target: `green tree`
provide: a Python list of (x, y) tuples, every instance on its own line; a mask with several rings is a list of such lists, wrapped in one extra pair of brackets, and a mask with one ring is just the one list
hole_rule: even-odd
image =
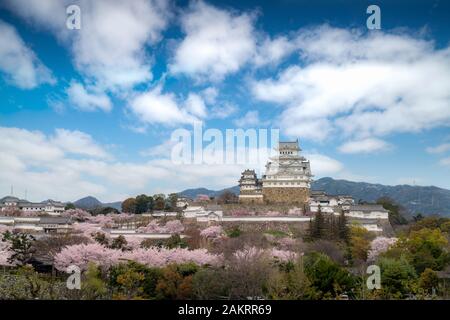
[(367, 260), (368, 252), (370, 248), (370, 243), (373, 236), (371, 233), (364, 228), (360, 226), (355, 225), (350, 228), (350, 242), (349, 246), (352, 259), (356, 259), (363, 262)]
[(129, 213), (136, 213), (136, 199), (134, 198), (129, 198), (125, 200), (121, 203), (122, 212)]
[(157, 194), (153, 196), (154, 202), (153, 209), (156, 210), (164, 210), (166, 202), (165, 201), (165, 195), (163, 194)]
[(404, 250), (412, 265), (414, 266), (418, 273), (422, 273), (427, 268), (435, 270), (441, 270), (450, 262), (449, 247), (446, 235), (439, 229), (434, 229), (425, 228), (415, 231), (411, 231), (408, 237), (401, 238), (398, 246)]
[(422, 274), (420, 275), (419, 282), (419, 287), (424, 290), (427, 294), (431, 294), (433, 290), (433, 288), (435, 289), (437, 288), (439, 283), (439, 279), (437, 273), (431, 269), (430, 268), (426, 268)]
[(389, 214), (388, 214), (391, 225), (403, 225), (408, 223), (407, 219), (404, 217), (405, 211), (405, 210), (402, 206), (398, 204), (393, 200), (387, 197), (382, 197), (377, 200), (377, 204), (379, 204), (383, 206), (383, 208), (389, 211)]
[(403, 257), (399, 259), (393, 258), (379, 258), (378, 264), (381, 270), (381, 296), (386, 299), (402, 299), (408, 294), (412, 292), (414, 282), (417, 277), (416, 273), (412, 265)]
[(6, 231), (3, 236), (2, 241), (6, 242), (10, 242), (12, 254), (8, 259), (8, 263), (13, 263), (23, 265), (27, 264), (31, 259), (32, 255), (35, 250), (33, 246), (33, 243), (36, 239), (31, 235), (23, 233), (13, 233)]
[(271, 274), (268, 285), (268, 299), (297, 300), (313, 299), (318, 297), (316, 290), (311, 285), (311, 283), (305, 273), (303, 262), (303, 256), (299, 260), (294, 263), (288, 268), (280, 270)]
[(339, 238), (347, 243), (349, 243), (348, 242), (350, 238), (350, 230), (348, 226), (348, 222), (344, 212), (341, 210), (338, 221), (338, 234)]
[(107, 247), (109, 246), (109, 240), (106, 235), (106, 234), (102, 232), (98, 232), (94, 234), (94, 240), (100, 244)]
[(76, 209), (75, 205), (74, 204), (69, 202), (69, 204), (68, 202), (65, 206), (65, 210)]
[(170, 193), (168, 197), (166, 203), (166, 209), (169, 210), (175, 210), (177, 207), (178, 198), (178, 194), (176, 193)]
[(316, 239), (322, 239), (325, 235), (325, 231), (326, 225), (325, 218), (322, 212), (320, 205), (319, 205), (317, 213), (316, 213), (314, 218), (311, 220), (309, 234), (311, 239), (315, 240)]
[(136, 197), (136, 209), (135, 213), (138, 214), (146, 213), (147, 212), (152, 210), (153, 208), (153, 197), (142, 194)]
[(168, 239), (165, 245), (166, 247), (170, 249), (177, 248), (187, 248), (188, 246), (187, 242), (183, 239), (181, 238), (179, 234), (174, 234)]
[(114, 239), (113, 240), (110, 247), (113, 249), (118, 249), (123, 250), (126, 248), (127, 244), (127, 242), (124, 236), (122, 235), (120, 235), (120, 236)]
[(354, 288), (356, 283), (354, 278), (343, 268), (333, 261), (327, 255), (313, 251), (305, 256), (305, 272), (312, 286), (315, 290), (317, 292), (318, 298), (332, 298), (344, 293), (349, 294)]
[(101, 272), (98, 266), (93, 263), (89, 263), (86, 271), (83, 276), (83, 280), (81, 282), (82, 297), (89, 300), (100, 299), (107, 297), (108, 290), (107, 285), (104, 281), (102, 277)]
[(158, 281), (156, 288), (157, 297), (161, 299), (191, 299), (193, 296), (192, 287), (192, 283), (193, 273), (189, 272), (183, 272), (182, 266), (172, 265), (168, 265), (162, 269), (162, 274)]
[[(155, 299), (157, 294), (156, 289), (157, 283), (161, 276), (162, 276), (162, 272), (160, 268), (150, 268), (136, 262), (131, 261), (126, 264), (122, 264), (115, 266), (111, 268), (108, 275), (109, 281), (109, 285), (113, 290), (115, 292), (115, 296), (120, 297), (124, 297), (128, 295), (130, 290), (135, 292), (139, 292), (140, 296), (146, 299)], [(120, 284), (118, 281), (118, 277), (127, 273), (138, 273), (144, 275), (143, 279), (138, 281), (134, 284), (137, 288), (123, 287), (124, 281), (123, 283), (124, 278), (120, 278)]]

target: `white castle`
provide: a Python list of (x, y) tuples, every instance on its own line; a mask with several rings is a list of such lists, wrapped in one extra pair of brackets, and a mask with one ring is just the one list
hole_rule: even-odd
[(277, 152), (276, 156), (270, 157), (269, 161), (266, 165), (266, 172), (259, 180), (254, 170), (244, 170), (239, 181), (240, 189), (239, 201), (242, 203), (263, 203), (267, 204), (278, 203), (283, 203), (305, 205), (309, 202), (309, 191), (312, 177), (309, 160), (300, 155), (301, 150), (297, 140), (292, 142), (279, 142), (278, 148), (274, 148)]

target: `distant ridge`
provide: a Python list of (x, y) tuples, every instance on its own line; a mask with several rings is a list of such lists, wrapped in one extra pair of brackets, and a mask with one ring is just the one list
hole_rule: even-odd
[(121, 203), (123, 203), (119, 201), (117, 202), (107, 203), (103, 203), (101, 202), (96, 198), (92, 196), (89, 196), (82, 198), (72, 203), (78, 208), (89, 210), (104, 207), (110, 207), (114, 208), (118, 210), (121, 210)]
[[(445, 189), (432, 186), (419, 186), (401, 185), (391, 186), (361, 182), (355, 182), (344, 180), (336, 180), (330, 177), (327, 177), (316, 180), (312, 184), (311, 190), (322, 190), (329, 194), (343, 194), (352, 196), (357, 201), (373, 202), (382, 197), (389, 197), (407, 209), (409, 213), (414, 214), (421, 213), (426, 215), (439, 214), (445, 216), (450, 216), (450, 190)], [(233, 187), (215, 191), (204, 188), (187, 189), (178, 194), (191, 198), (195, 198), (198, 194), (203, 194), (216, 197), (227, 190), (239, 195), (239, 186)]]

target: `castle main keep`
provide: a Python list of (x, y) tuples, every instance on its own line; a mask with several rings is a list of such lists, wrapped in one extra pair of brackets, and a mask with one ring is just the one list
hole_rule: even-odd
[(300, 155), (300, 148), (297, 140), (293, 142), (280, 142), (276, 149), (277, 153), (274, 157), (271, 157), (266, 165), (266, 172), (259, 180), (254, 170), (245, 170), (242, 174), (239, 183), (240, 188), (239, 203), (275, 204), (279, 203), (303, 206), (307, 205), (309, 201), (310, 185), (312, 176), (309, 161)]

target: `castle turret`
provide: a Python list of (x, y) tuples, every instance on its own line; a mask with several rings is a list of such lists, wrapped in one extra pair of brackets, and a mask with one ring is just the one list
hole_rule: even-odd
[(240, 189), (239, 202), (244, 203), (263, 203), (262, 187), (261, 180), (258, 179), (256, 174), (254, 170), (250, 170), (246, 169), (241, 175), (239, 182)]

